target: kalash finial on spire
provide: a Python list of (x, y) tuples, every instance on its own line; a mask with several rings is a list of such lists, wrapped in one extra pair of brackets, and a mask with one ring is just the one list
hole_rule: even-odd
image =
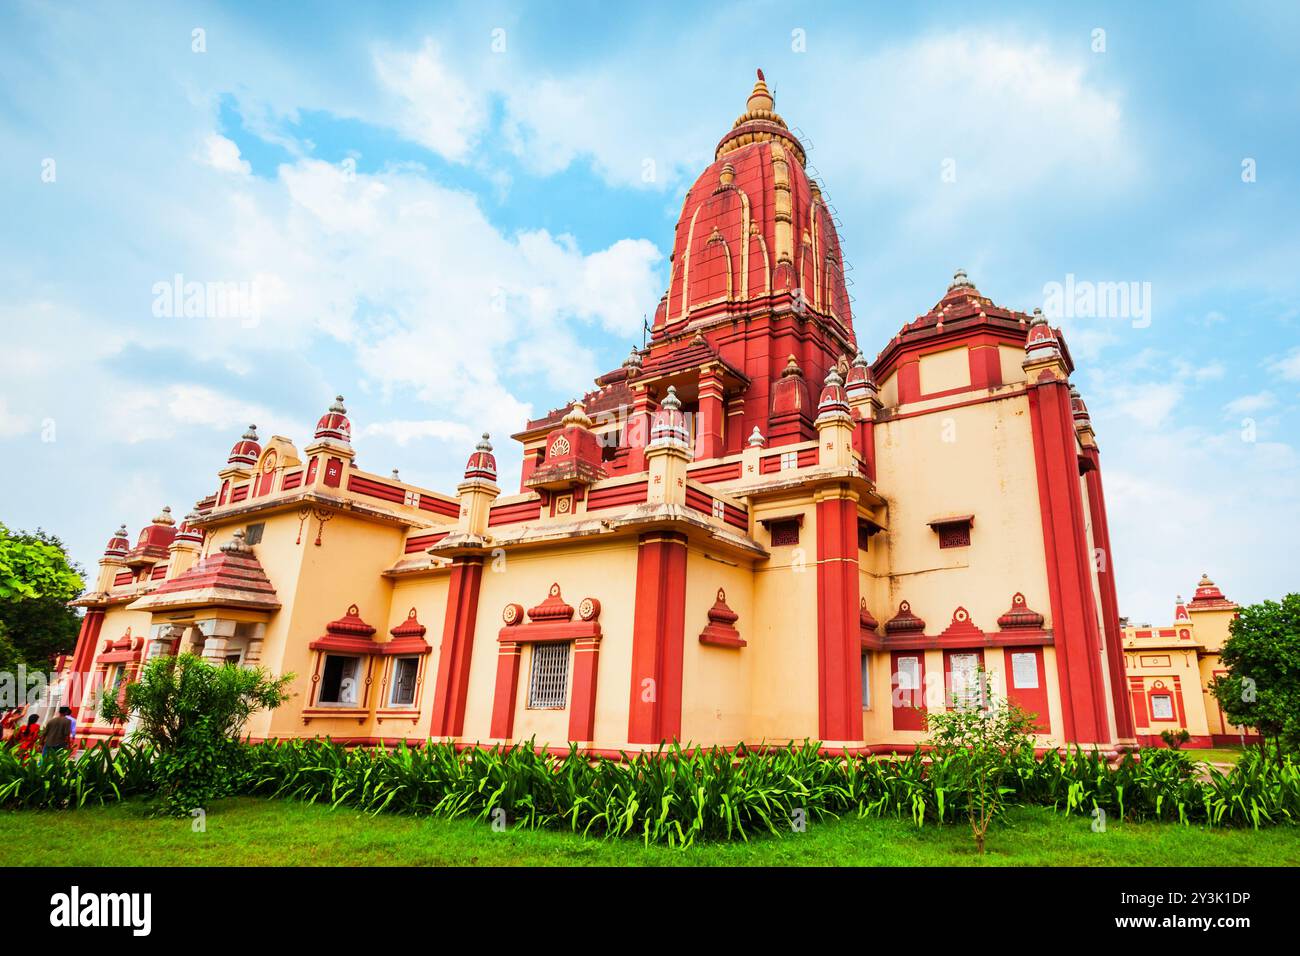
[(805, 161), (804, 147), (791, 132), (782, 117), (774, 111), (774, 99), (766, 83), (764, 73), (759, 68), (756, 81), (746, 103), (746, 111), (735, 120), (732, 128), (720, 141), (715, 152), (715, 160), (733, 151), (755, 143), (768, 142), (779, 143), (792, 154), (801, 167)]
[(750, 114), (760, 111), (771, 112), (774, 107), (774, 100), (766, 84), (763, 70), (760, 68), (756, 70), (757, 78), (753, 89), (747, 101), (747, 109)]

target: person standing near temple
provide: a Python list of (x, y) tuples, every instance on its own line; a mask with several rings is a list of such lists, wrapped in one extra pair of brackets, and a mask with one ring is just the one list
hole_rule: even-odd
[(68, 750), (72, 739), (73, 727), (70, 707), (64, 706), (59, 708), (59, 714), (46, 723), (43, 735), (42, 760), (53, 751)]
[(40, 738), (41, 732), (38, 714), (31, 714), (28, 719), (18, 730), (13, 738), (20, 760), (26, 763)]

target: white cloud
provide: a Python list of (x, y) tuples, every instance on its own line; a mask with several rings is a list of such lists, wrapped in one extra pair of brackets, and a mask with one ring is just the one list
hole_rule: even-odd
[(381, 436), (390, 440), (399, 446), (404, 447), (416, 440), (431, 439), (468, 443), (473, 434), (470, 428), (462, 423), (439, 420), (393, 420), (368, 423), (356, 433), (356, 438), (365, 438)]
[(397, 102), (393, 123), (403, 135), (449, 160), (464, 162), (487, 121), (486, 101), (481, 91), (466, 84), (458, 73), (450, 69), (438, 45), (431, 39), (426, 39), (419, 51), (412, 53), (389, 50), (376, 50), (373, 59), (376, 74), (384, 88)]
[(0, 395), (0, 438), (14, 438), (24, 434), (31, 429), (31, 423), (26, 417), (10, 412), (5, 398)]
[(1231, 415), (1252, 414), (1275, 406), (1277, 402), (1273, 394), (1266, 391), (1257, 393), (1241, 396), (1225, 404), (1224, 409), (1226, 414)]
[(252, 166), (241, 158), (239, 147), (231, 140), (213, 132), (206, 137), (204, 143), (206, 151), (203, 161), (217, 170), (244, 175), (249, 175)]
[(1289, 381), (1300, 381), (1300, 346), (1292, 349), (1284, 356), (1269, 363), (1268, 367), (1271, 372)]

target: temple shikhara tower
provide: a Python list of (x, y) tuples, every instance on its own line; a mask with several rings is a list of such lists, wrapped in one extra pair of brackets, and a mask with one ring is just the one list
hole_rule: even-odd
[[(500, 488), (493, 442), (482, 436), (455, 490), (438, 491), (360, 469), (344, 399), (331, 403), (305, 444), (248, 430), (195, 490), (205, 496), (179, 521), (165, 510), (131, 542), (124, 526), (108, 541), (78, 646), (65, 670), (120, 688), (152, 657), (186, 652), (296, 675), (291, 702), (252, 721), (253, 738), (330, 736), (345, 742), (451, 740), (467, 744), (524, 741), (610, 753), (673, 741), (703, 745), (818, 740), (835, 749), (905, 751), (922, 740), (925, 710), (980, 704), (982, 672), (994, 692), (1037, 714), (1042, 745), (1121, 746), (1135, 742), (1097, 444), (1064, 338), (1041, 317), (997, 306), (960, 270), (925, 313), (871, 342), (868, 359), (855, 332), (837, 230), (797, 138), (777, 112), (761, 73), (743, 111), (687, 194), (673, 240), (668, 286), (656, 309), (650, 341), (569, 405), (528, 423), (513, 437), (523, 454), (521, 487)], [(96, 691), (70, 689), (85, 736), (122, 734), (96, 717)]]

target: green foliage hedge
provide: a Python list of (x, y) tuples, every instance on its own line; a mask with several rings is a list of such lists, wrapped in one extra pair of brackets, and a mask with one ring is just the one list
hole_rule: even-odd
[[(345, 748), (327, 741), (295, 741), (241, 746), (230, 769), (230, 792), (321, 802), (363, 810), (478, 819), (506, 826), (562, 828), (580, 833), (686, 846), (699, 839), (746, 839), (753, 834), (789, 832), (797, 822), (847, 814), (900, 817), (921, 825), (963, 819), (966, 794), (944, 788), (944, 770), (920, 754), (894, 759), (839, 758), (820, 756), (814, 743), (764, 753), (674, 749), (631, 756), (625, 761), (591, 760), (575, 752), (563, 757), (540, 755), (529, 746), (457, 752), (451, 745), (433, 744), (413, 749)], [(1098, 807), (1112, 820), (1177, 822), (1221, 827), (1293, 824), (1300, 819), (1300, 762), (1249, 750), (1229, 773), (1199, 766), (1188, 753), (1148, 748), (1111, 766), (1100, 754), (1080, 752), (1017, 757), (1005, 776), (1009, 802), (1050, 806), (1065, 814), (1091, 815)], [(113, 752), (100, 745), (71, 761), (61, 754), (44, 763), (19, 761), (12, 751), (0, 752), (0, 806), (12, 808), (75, 808), (154, 793), (150, 751), (127, 743)]]

